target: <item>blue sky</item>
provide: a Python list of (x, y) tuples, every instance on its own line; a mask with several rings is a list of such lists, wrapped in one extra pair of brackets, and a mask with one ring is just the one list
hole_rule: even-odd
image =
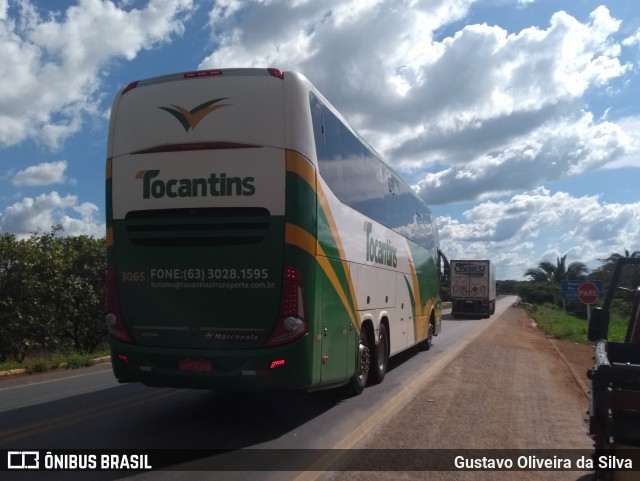
[(545, 0), (328, 0), (324, 1), (232, 0), (86, 0), (56, 1), (0, 0), (0, 232), (12, 232), (23, 237), (61, 223), (67, 234), (104, 235), (104, 168), (109, 110), (116, 90), (133, 80), (179, 71), (216, 67), (275, 67), (303, 72), (367, 140), (386, 157), (431, 205), (440, 231), (442, 249), (451, 258), (492, 258), (497, 265), (499, 279), (521, 279), (525, 269), (566, 254), (568, 262), (582, 261), (592, 268), (613, 252), (640, 250), (640, 99), (640, 11), (633, 1)]

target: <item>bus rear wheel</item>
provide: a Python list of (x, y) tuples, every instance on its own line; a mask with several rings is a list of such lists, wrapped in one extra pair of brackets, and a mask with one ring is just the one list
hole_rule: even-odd
[(428, 337), (423, 341), (419, 344), (419, 349), (423, 351), (427, 351), (431, 348), (433, 340), (433, 338), (435, 334), (435, 330), (433, 322), (430, 321), (428, 331)]
[(358, 395), (362, 393), (366, 385), (368, 380), (371, 363), (370, 345), (368, 336), (363, 327), (360, 333), (360, 339), (358, 349), (358, 365), (356, 371), (353, 376), (350, 383), (350, 389), (354, 395)]
[(375, 347), (374, 352), (374, 358), (371, 364), (370, 374), (372, 383), (377, 384), (382, 382), (385, 376), (388, 367), (389, 349), (387, 330), (385, 324), (381, 323), (379, 327), (379, 335), (378, 343)]

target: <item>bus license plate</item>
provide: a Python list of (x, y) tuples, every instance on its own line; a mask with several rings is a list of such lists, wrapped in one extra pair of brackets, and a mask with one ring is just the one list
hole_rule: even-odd
[(180, 359), (179, 362), (179, 370), (186, 372), (213, 372), (213, 367), (212, 362), (208, 360), (188, 359)]

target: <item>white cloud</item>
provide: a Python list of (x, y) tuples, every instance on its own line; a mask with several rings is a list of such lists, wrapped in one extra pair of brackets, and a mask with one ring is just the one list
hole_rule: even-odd
[(100, 68), (113, 59), (123, 58), (131, 61), (141, 50), (151, 48), (174, 35), (182, 33), (186, 14), (193, 8), (192, 0), (151, 0), (141, 9), (126, 10), (107, 0), (81, 0), (61, 14), (48, 14), (43, 18), (35, 7), (27, 0), (11, 2), (18, 13), (14, 18), (8, 19), (9, 2), (0, 3), (0, 17), (5, 19), (0, 25), (0, 146), (11, 146), (31, 138), (51, 148), (58, 148), (64, 140), (82, 128), (84, 115), (97, 113), (97, 94), (101, 81)]
[(627, 47), (633, 47), (639, 45), (640, 45), (640, 29), (638, 29), (634, 34), (628, 37), (622, 41), (622, 45), (626, 46)]
[(521, 279), (526, 269), (535, 266), (542, 260), (555, 261), (555, 257), (570, 253), (568, 260), (585, 262), (591, 269), (598, 266), (598, 260), (640, 244), (640, 202), (631, 204), (604, 204), (595, 196), (576, 197), (564, 192), (551, 193), (542, 187), (534, 191), (513, 196), (509, 200), (499, 202), (491, 201), (483, 202), (464, 212), (465, 223), (442, 215), (437, 219), (442, 249), (449, 258), (492, 258), (500, 268), (499, 279)]
[(48, 194), (43, 194), (33, 198), (28, 197), (7, 207), (0, 215), (0, 232), (11, 232), (22, 238), (27, 237), (35, 232), (42, 231), (47, 231), (53, 226), (59, 224), (63, 226), (65, 235), (91, 235), (98, 238), (104, 236), (105, 226), (97, 219), (98, 207), (90, 203), (78, 203), (77, 197), (73, 195), (61, 196), (58, 192), (54, 191)]
[(430, 39), (434, 30), (463, 17), (473, 0), (437, 1), (400, 1), (332, 0), (320, 2), (295, 2), (284, 1), (258, 2), (228, 0), (224, 2), (217, 2), (210, 14), (214, 51), (201, 63), (200, 68), (227, 66), (271, 66), (302, 71), (325, 92), (331, 91), (333, 101), (345, 108), (360, 104), (360, 91), (373, 92), (379, 87), (377, 102), (384, 101), (385, 96), (380, 94), (389, 88), (390, 79), (397, 83), (397, 72), (402, 71), (400, 77), (413, 75), (413, 70), (433, 54)]
[(29, 167), (19, 172), (14, 176), (12, 181), (15, 186), (39, 186), (55, 184), (62, 184), (67, 182), (66, 176), (64, 175), (67, 167), (67, 162), (63, 160), (57, 162), (43, 163)]
[(417, 185), (418, 191), (427, 202), (433, 205), (466, 201), (494, 195), (535, 188), (546, 181), (554, 180), (567, 175), (576, 175), (603, 167), (637, 151), (636, 144), (639, 138), (632, 138), (621, 125), (606, 121), (595, 123), (590, 113), (581, 113), (579, 117), (549, 118), (545, 123), (511, 139), (500, 149), (489, 150), (473, 158), (473, 145), (480, 149), (487, 138), (494, 141), (501, 136), (506, 137), (521, 124), (529, 122), (526, 115), (503, 118), (487, 123), (476, 132), (469, 129), (449, 137), (444, 136), (438, 141), (451, 145), (450, 152), (458, 151), (468, 159), (465, 163), (460, 162), (439, 172), (427, 174)]
[(602, 167), (609, 169), (632, 167), (638, 168), (640, 165), (640, 134), (640, 116), (628, 116), (617, 121), (617, 125), (625, 132), (634, 133), (629, 139), (630, 145), (625, 154), (618, 157), (607, 163)]
[(403, 159), (404, 167), (419, 170), (437, 162), (449, 165), (448, 170), (425, 175), (419, 185), (426, 200), (432, 203), (443, 203), (481, 198), (486, 195), (532, 188), (544, 181), (600, 168), (634, 151), (639, 135), (638, 129), (627, 131), (619, 124), (603, 120), (595, 122), (592, 113), (583, 110), (582, 97), (589, 88), (596, 88), (624, 75), (631, 68), (619, 60), (620, 47), (609, 38), (620, 25), (603, 6), (591, 13), (591, 23), (582, 24), (564, 12), (555, 13), (548, 29), (530, 28), (512, 35), (498, 27), (472, 24), (442, 43), (447, 47), (436, 63), (424, 67), (424, 77), (430, 80), (409, 93), (406, 104), (429, 105), (421, 119), (425, 127), (411, 138), (404, 138), (402, 143), (389, 151), (393, 158)]
[[(202, 62), (201, 67), (240, 66), (275, 66), (304, 72), (370, 143), (397, 166), (413, 175), (427, 202), (434, 204), (476, 199), (535, 188), (543, 182), (602, 168), (636, 152), (640, 131), (619, 120), (596, 119), (583, 100), (590, 90), (602, 89), (631, 72), (631, 66), (621, 60), (621, 45), (613, 40), (621, 25), (604, 6), (597, 7), (584, 23), (562, 11), (553, 14), (547, 27), (531, 27), (515, 32), (484, 24), (468, 25), (449, 37), (438, 41), (436, 32), (464, 17), (473, 1), (449, 1), (441, 0), (402, 2), (374, 1), (308, 2), (254, 2), (231, 0), (216, 3), (209, 16), (215, 50)], [(435, 166), (446, 166), (434, 173)]]
[(63, 226), (64, 233), (71, 236), (84, 235), (90, 235), (97, 238), (104, 237), (106, 230), (105, 225), (98, 220), (99, 209), (96, 205), (88, 202), (83, 203), (72, 206), (73, 215), (64, 214), (61, 218), (59, 223)]

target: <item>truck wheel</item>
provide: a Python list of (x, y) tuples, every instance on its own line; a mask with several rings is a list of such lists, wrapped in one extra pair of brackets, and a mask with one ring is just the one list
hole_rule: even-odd
[(364, 328), (362, 328), (360, 334), (358, 358), (358, 363), (357, 368), (349, 384), (351, 393), (355, 395), (358, 395), (362, 393), (367, 383), (370, 367), (370, 357), (369, 340)]
[(379, 327), (379, 336), (378, 343), (373, 350), (374, 354), (371, 365), (370, 374), (371, 381), (374, 385), (382, 382), (385, 376), (388, 367), (389, 351), (388, 339), (386, 326), (381, 323)]

